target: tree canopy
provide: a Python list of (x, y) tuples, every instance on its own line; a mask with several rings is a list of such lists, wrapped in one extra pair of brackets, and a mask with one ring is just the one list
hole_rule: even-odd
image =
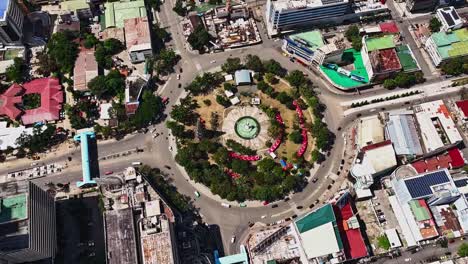
[(459, 247), (457, 252), (460, 257), (467, 257), (468, 255), (468, 244), (466, 243), (462, 243)]
[(236, 58), (230, 58), (226, 59), (226, 61), (221, 67), (222, 70), (227, 73), (232, 74), (236, 71), (242, 69), (243, 67), (240, 58), (234, 57)]
[(439, 20), (438, 18), (435, 17), (431, 18), (431, 19), (429, 23), (429, 28), (431, 32), (439, 32), (442, 25), (442, 24)]
[(222, 83), (223, 79), (223, 77), (218, 73), (205, 72), (203, 75), (198, 75), (189, 85), (185, 87), (185, 90), (190, 92), (194, 95), (205, 94), (211, 91)]
[(345, 36), (352, 44), (353, 49), (360, 51), (362, 47), (362, 39), (360, 35), (360, 31), (358, 26), (357, 25), (353, 25), (349, 27), (345, 33)]
[(191, 45), (193, 49), (197, 50), (201, 53), (204, 52), (206, 46), (209, 46), (212, 39), (212, 37), (206, 29), (201, 25), (200, 25), (188, 36), (187, 40), (190, 45)]
[(254, 55), (248, 54), (245, 59), (245, 67), (255, 72), (263, 73), (265, 69), (263, 63), (260, 58), (256, 55)]
[(95, 54), (94, 54), (97, 62), (100, 67), (107, 69), (111, 69), (113, 65), (112, 56), (119, 53), (125, 49), (125, 48), (124, 44), (117, 39), (111, 38), (109, 38), (102, 42), (100, 42), (96, 45)]
[(64, 31), (62, 32), (58, 32), (53, 34), (47, 44), (47, 54), (49, 57), (49, 59), (40, 61), (40, 67), (42, 67), (41, 61), (43, 63), (50, 59), (56, 64), (58, 69), (65, 73), (71, 73), (72, 71), (79, 51), (77, 42), (74, 41), (76, 37), (72, 32), (68, 31)]
[(55, 125), (44, 125), (42, 126), (35, 126), (33, 130), (33, 134), (31, 135), (24, 133), (16, 140), (16, 143), (20, 148), (29, 150), (29, 154), (33, 154), (43, 152), (53, 143), (53, 139), (55, 134)]
[(22, 58), (17, 57), (15, 58), (14, 59), (14, 64), (10, 66), (6, 69), (6, 76), (8, 81), (11, 81), (17, 83), (22, 83), (27, 79), (28, 73), (28, 67), (25, 62)]
[(100, 75), (90, 80), (88, 87), (91, 93), (95, 95), (96, 97), (109, 99), (115, 96), (120, 95), (122, 96), (125, 89), (125, 83), (124, 76), (120, 74), (119, 70), (111, 70), (108, 74), (104, 76)]

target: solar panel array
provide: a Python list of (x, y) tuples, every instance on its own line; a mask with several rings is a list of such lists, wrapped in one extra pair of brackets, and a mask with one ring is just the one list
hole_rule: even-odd
[(462, 179), (454, 180), (454, 185), (455, 183), (456, 187), (460, 188), (468, 185), (468, 179), (466, 178)]
[(405, 181), (406, 186), (410, 194), (414, 199), (423, 197), (431, 195), (432, 191), (431, 186), (432, 186), (444, 183), (449, 182), (449, 177), (445, 171), (435, 171), (437, 172), (430, 173), (423, 176), (410, 179), (406, 180)]

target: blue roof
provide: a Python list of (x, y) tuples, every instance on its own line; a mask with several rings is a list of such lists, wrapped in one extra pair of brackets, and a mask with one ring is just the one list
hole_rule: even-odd
[(235, 72), (235, 78), (236, 84), (249, 84), (252, 82), (251, 77), (251, 72), (250, 70), (242, 69), (244, 70), (239, 70)]
[(437, 185), (450, 182), (449, 176), (445, 170), (441, 170), (412, 178), (406, 179), (404, 181), (407, 188), (410, 194), (413, 199), (423, 198), (429, 196), (433, 194), (432, 188), (430, 187)]
[(423, 154), (421, 145), (418, 136), (414, 120), (411, 115), (390, 115), (388, 123), (387, 121), (386, 131), (389, 138), (392, 142), (397, 155), (421, 155)]
[(454, 182), (457, 188), (459, 188), (464, 187), (468, 185), (468, 178), (462, 178), (464, 179), (460, 179), (454, 180)]
[(83, 178), (82, 181), (78, 181), (77, 183), (77, 187), (81, 187), (91, 185), (95, 185), (96, 183), (91, 177), (90, 159), (89, 156), (88, 137), (90, 138), (94, 138), (95, 136), (94, 132), (84, 132), (77, 135), (73, 138), (75, 139), (73, 140), (81, 142), (82, 167)]
[(249, 264), (248, 257), (245, 247), (242, 245), (241, 245), (239, 254), (227, 256), (220, 258), (217, 249), (214, 253), (215, 259), (215, 263), (218, 264)]
[(3, 19), (5, 14), (7, 11), (9, 3), (9, 0), (0, 0), (0, 19)]

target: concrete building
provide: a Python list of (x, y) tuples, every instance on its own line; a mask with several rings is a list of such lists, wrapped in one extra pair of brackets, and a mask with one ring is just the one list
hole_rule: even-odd
[(397, 161), (391, 140), (381, 142), (363, 147), (358, 154), (350, 171), (351, 176), (355, 178), (356, 181), (354, 185), (358, 199), (362, 199), (372, 197), (372, 193), (370, 188), (374, 182), (374, 178), (383, 176), (387, 173), (390, 174), (391, 170), (397, 166)]
[(1, 2), (0, 7), (0, 42), (4, 45), (14, 45), (21, 44), (23, 33), (23, 24), (25, 15), (23, 11), (16, 1), (12, 0), (6, 0)]
[(67, 10), (78, 16), (81, 19), (88, 19), (93, 17), (92, 8), (91, 10), (90, 0), (68, 0), (66, 1), (62, 1), (60, 2), (61, 8), (61, 10)]
[(360, 17), (387, 11), (387, 7), (379, 2), (373, 0), (361, 2), (356, 2), (352, 4), (347, 0), (296, 0), (292, 1), (286, 0), (282, 0), (276, 1), (268, 0), (266, 4), (266, 20), (267, 30), (269, 35), (275, 35), (315, 25), (324, 24), (340, 24), (347, 20), (359, 20)]
[(379, 143), (385, 140), (384, 133), (384, 127), (378, 115), (373, 115), (375, 116), (371, 116), (360, 118), (358, 124), (356, 138), (357, 136), (356, 142), (359, 148), (362, 148), (366, 146), (374, 144)]
[(249, 85), (252, 84), (252, 71), (244, 69), (235, 71), (234, 78), (237, 86), (245, 85)]
[(456, 144), (463, 140), (456, 126), (452, 119), (449, 111), (442, 100), (438, 100), (436, 101), (429, 102), (414, 106), (414, 111), (419, 128), (424, 148), (426, 153), (433, 151), (447, 145)]
[(12, 182), (2, 184), (1, 204), (2, 208), (0, 215), (0, 261), (6, 261), (6, 263), (19, 263), (30, 262), (54, 257), (56, 250), (56, 231), (55, 202), (53, 197), (32, 182), (25, 181), (23, 182)]
[(406, 9), (411, 12), (417, 12), (430, 11), (434, 10), (434, 9), (439, 1), (435, 0), (406, 0)]
[(88, 87), (87, 86), (90, 80), (98, 76), (98, 65), (94, 55), (94, 49), (87, 49), (82, 47), (75, 62), (74, 73), (74, 91), (87, 91)]
[(138, 0), (136, 1), (107, 2), (104, 5), (105, 9), (103, 25), (102, 29), (111, 27), (124, 28), (124, 20), (128, 19), (140, 17), (147, 17), (145, 5), (143, 0)]
[(7, 127), (8, 122), (0, 122), (0, 150), (5, 150), (9, 148), (14, 148), (18, 147), (16, 141), (22, 134), (31, 135), (33, 134), (33, 127), (27, 128), (23, 126), (13, 127), (14, 126)]
[(283, 43), (282, 49), (296, 59), (301, 61), (304, 65), (310, 65), (313, 60), (315, 52), (321, 47), (325, 45), (321, 32), (318, 29), (313, 31), (306, 32), (295, 34), (289, 35), (284, 38)]
[(449, 7), (440, 8), (436, 10), (436, 16), (438, 19), (442, 24), (441, 30), (446, 32), (449, 31), (461, 28), (464, 24), (464, 21), (462, 20), (453, 6), (449, 6)]
[(125, 106), (127, 115), (131, 115), (135, 114), (139, 106), (140, 101), (139, 101), (144, 89), (148, 86), (148, 80), (140, 75), (134, 74), (129, 76), (126, 80), (125, 97)]
[(465, 196), (459, 190), (468, 184), (465, 178), (455, 183), (447, 169), (443, 169), (414, 176), (396, 175), (392, 177), (391, 184), (395, 195), (389, 197), (390, 203), (400, 226), (403, 236), (406, 241), (408, 247), (419, 245), (421, 241), (434, 238), (442, 234), (455, 237), (465, 234), (468, 230), (468, 204)]
[(405, 156), (409, 158), (414, 158), (423, 155), (422, 149), (413, 112), (401, 112), (399, 113), (389, 113), (386, 122), (385, 129), (386, 139), (391, 141), (393, 145), (396, 155), (401, 156)]
[(124, 24), (125, 40), (128, 54), (132, 63), (144, 62), (146, 58), (152, 57), (152, 49), (150, 31), (149, 25), (149, 21), (147, 17), (138, 17), (124, 20)]
[(462, 28), (460, 29), (454, 30), (451, 32), (438, 32), (434, 33), (426, 40), (425, 44), (425, 48), (427, 52), (430, 56), (434, 65), (439, 66), (444, 62), (456, 58), (464, 57), (468, 55), (468, 28)]

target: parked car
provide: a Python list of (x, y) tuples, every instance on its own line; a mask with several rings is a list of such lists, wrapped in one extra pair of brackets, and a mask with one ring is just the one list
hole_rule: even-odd
[(278, 206), (278, 204), (274, 204), (270, 207), (273, 208), (277, 208)]
[(109, 175), (113, 174), (113, 171), (107, 171), (106, 170), (105, 175)]
[(197, 198), (200, 197), (200, 193), (197, 191), (194, 192), (194, 193)]
[(313, 183), (316, 183), (318, 180), (318, 178), (314, 177), (312, 180)]
[(177, 80), (180, 80), (180, 74), (177, 74)]
[(236, 239), (236, 236), (232, 236), (231, 239), (231, 243), (234, 243)]
[(299, 209), (303, 209), (303, 206), (298, 206), (295, 208)]
[(165, 104), (165, 105), (169, 103), (169, 98), (167, 97), (163, 97), (162, 99), (162, 103)]

